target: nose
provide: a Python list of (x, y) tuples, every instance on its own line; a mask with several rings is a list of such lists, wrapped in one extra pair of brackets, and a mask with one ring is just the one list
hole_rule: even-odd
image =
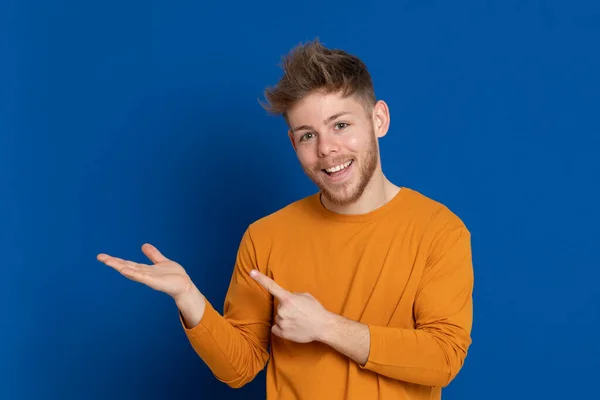
[(320, 134), (318, 137), (318, 149), (319, 157), (323, 158), (339, 152), (339, 144), (333, 136), (326, 134)]

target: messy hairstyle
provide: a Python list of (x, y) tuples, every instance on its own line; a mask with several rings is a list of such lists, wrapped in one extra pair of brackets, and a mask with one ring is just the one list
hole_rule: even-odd
[(370, 110), (376, 101), (372, 80), (366, 66), (359, 58), (339, 49), (328, 49), (321, 44), (318, 38), (313, 41), (295, 46), (282, 60), (281, 67), (283, 71), (283, 75), (276, 86), (267, 88), (264, 93), (267, 103), (261, 102), (262, 106), (271, 114), (283, 116), (287, 121), (287, 114), (290, 108), (308, 94), (315, 91), (322, 91), (326, 93), (340, 92), (344, 97), (353, 96), (363, 103), (366, 110)]

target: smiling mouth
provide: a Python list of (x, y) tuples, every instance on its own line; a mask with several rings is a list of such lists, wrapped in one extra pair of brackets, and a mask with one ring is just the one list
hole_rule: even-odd
[(350, 160), (346, 162), (326, 169), (321, 170), (331, 176), (334, 175), (338, 174), (342, 172), (346, 169), (352, 164), (354, 160)]

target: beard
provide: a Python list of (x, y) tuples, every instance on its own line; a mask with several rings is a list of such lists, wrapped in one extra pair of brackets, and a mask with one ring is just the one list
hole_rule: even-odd
[[(378, 163), (378, 144), (373, 129), (371, 129), (371, 138), (369, 142), (369, 146), (361, 156), (349, 157), (353, 159), (352, 168), (357, 170), (351, 172), (355, 175), (352, 180), (339, 183), (327, 183), (322, 168), (318, 166), (311, 168), (303, 168), (305, 173), (318, 188), (322, 195), (328, 199), (333, 204), (339, 206), (343, 206), (355, 203), (363, 194), (370, 182), (376, 170)], [(348, 156), (344, 157), (346, 158), (333, 160), (330, 164), (339, 164), (348, 160)]]

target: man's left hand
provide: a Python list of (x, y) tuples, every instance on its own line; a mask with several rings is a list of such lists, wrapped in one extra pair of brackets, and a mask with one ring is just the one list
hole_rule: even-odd
[(258, 271), (253, 270), (250, 275), (254, 279), (277, 299), (279, 303), (272, 330), (273, 334), (282, 338), (299, 343), (305, 343), (321, 340), (326, 330), (333, 324), (335, 319), (332, 313), (328, 312), (311, 294), (307, 293), (298, 294), (289, 292), (278, 285), (275, 281)]

